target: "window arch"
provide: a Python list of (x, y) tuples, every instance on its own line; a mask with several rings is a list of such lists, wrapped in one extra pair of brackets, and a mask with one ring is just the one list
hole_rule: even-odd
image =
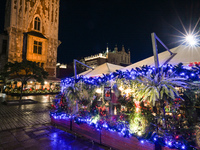
[(35, 17), (34, 22), (34, 30), (36, 30), (40, 31), (41, 21), (39, 17)]

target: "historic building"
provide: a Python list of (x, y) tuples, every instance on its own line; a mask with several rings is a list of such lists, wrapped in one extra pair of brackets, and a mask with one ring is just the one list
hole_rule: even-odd
[(110, 49), (109, 51), (108, 46), (105, 53), (100, 53), (95, 55), (89, 56), (84, 58), (85, 62), (85, 64), (89, 66), (94, 68), (102, 64), (107, 62), (110, 63), (123, 66), (127, 66), (131, 64), (130, 51), (129, 49), (127, 53), (125, 50), (124, 45), (122, 45), (122, 47), (121, 51), (118, 51), (118, 49), (117, 44), (112, 52)]
[(7, 0), (6, 5), (5, 13), (5, 17), (4, 32), (0, 36), (0, 69), (2, 69), (6, 62), (12, 62), (16, 61), (20, 62), (24, 59), (37, 62), (49, 73), (49, 78), (55, 78), (56, 76), (57, 49), (60, 43), (58, 39), (59, 19), (59, 14), (60, 0)]

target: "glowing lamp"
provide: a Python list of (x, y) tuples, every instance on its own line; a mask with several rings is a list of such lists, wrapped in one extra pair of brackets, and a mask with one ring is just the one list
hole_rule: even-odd
[(144, 142), (144, 140), (141, 140), (142, 145)]
[(120, 86), (119, 89), (121, 91), (123, 91), (124, 90), (122, 86)]
[(186, 43), (191, 46), (194, 46), (198, 44), (197, 40), (195, 36), (191, 34), (188, 34), (185, 38)]
[(143, 134), (140, 132), (138, 132), (138, 136), (141, 136)]
[(185, 145), (182, 145), (181, 149), (185, 149)]
[(97, 88), (96, 91), (96, 93), (100, 93), (98, 94), (102, 93), (101, 88)]
[(169, 146), (172, 146), (172, 142), (170, 140), (168, 143)]

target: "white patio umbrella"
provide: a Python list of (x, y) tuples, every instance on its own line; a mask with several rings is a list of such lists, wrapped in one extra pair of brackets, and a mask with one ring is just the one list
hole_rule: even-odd
[(102, 76), (103, 74), (107, 74), (117, 71), (115, 70), (120, 70), (125, 67), (109, 63), (105, 63), (101, 65), (96, 67), (94, 70), (90, 69), (84, 72), (79, 74), (80, 75), (78, 76), (83, 75), (87, 77), (91, 77)]
[[(170, 49), (171, 52), (176, 54), (172, 57), (168, 51), (165, 51), (158, 54), (159, 64), (161, 66), (166, 63), (169, 64), (176, 65), (180, 63), (184, 63), (182, 64), (187, 67), (189, 64), (194, 63), (199, 63), (200, 61), (200, 47), (193, 47), (181, 45), (180, 46)], [(137, 62), (122, 69), (121, 69), (122, 71), (131, 70), (133, 68), (140, 67), (144, 65), (146, 65), (155, 66), (154, 61), (154, 56), (152, 56), (150, 57), (145, 59)]]

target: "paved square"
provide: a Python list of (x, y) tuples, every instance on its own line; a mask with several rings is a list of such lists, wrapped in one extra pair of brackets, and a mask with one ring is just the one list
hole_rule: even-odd
[[(100, 150), (109, 149), (106, 147), (100, 146), (87, 139), (78, 137), (64, 131), (58, 128), (53, 127), (50, 123), (49, 109), (50, 104), (47, 97), (43, 96), (34, 96), (33, 99), (38, 101), (39, 103), (35, 104), (31, 104), (18, 106), (8, 106), (0, 104), (0, 150), (37, 150), (35, 149), (42, 150), (96, 150)], [(2, 101), (2, 97), (0, 95), (0, 102)]]

